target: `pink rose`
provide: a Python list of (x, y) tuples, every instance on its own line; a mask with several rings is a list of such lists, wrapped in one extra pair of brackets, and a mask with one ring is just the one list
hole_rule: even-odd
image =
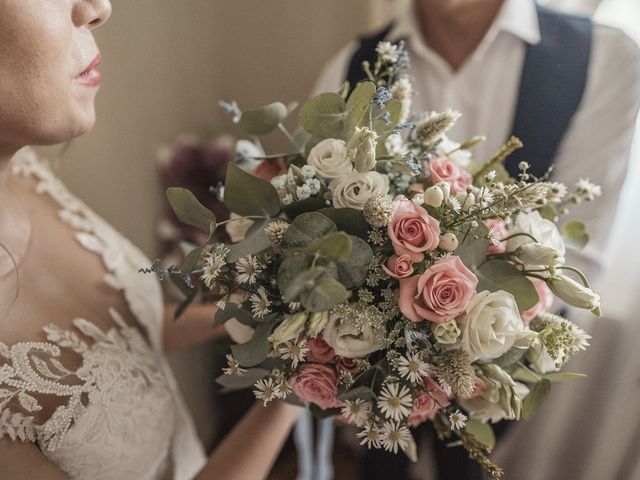
[(355, 360), (345, 357), (337, 356), (337, 362), (336, 367), (339, 373), (340, 372), (344, 371), (352, 374), (358, 372), (360, 369), (357, 364)]
[(467, 187), (472, 185), (473, 178), (470, 174), (456, 165), (445, 157), (438, 157), (429, 161), (428, 165), (431, 177), (431, 180), (434, 185), (440, 181), (444, 181), (450, 185), (452, 194), (456, 194), (466, 191)]
[[(485, 219), (485, 224), (489, 230), (489, 231), (494, 230), (494, 237), (500, 240), (504, 240), (509, 235), (505, 225), (504, 221), (499, 219)], [(498, 253), (503, 253), (506, 249), (506, 242), (501, 241), (498, 245), (490, 244), (488, 251), (489, 254)]]
[(306, 403), (314, 403), (323, 409), (333, 408), (341, 406), (341, 402), (337, 398), (337, 394), (338, 374), (334, 369), (325, 365), (317, 364), (306, 364), (302, 366), (298, 375), (290, 380), (290, 384), (294, 392), (300, 400)]
[(382, 266), (383, 270), (391, 277), (396, 279), (405, 278), (409, 276), (413, 273), (413, 263), (411, 259), (410, 255), (406, 254), (399, 255), (394, 255), (388, 259), (387, 264)]
[(529, 309), (521, 313), (521, 317), (525, 325), (528, 326), (532, 319), (536, 317), (537, 315), (550, 309), (554, 300), (553, 294), (545, 281), (537, 278), (528, 278), (533, 284), (537, 292), (539, 299), (538, 303)]
[(440, 408), (447, 407), (450, 403), (449, 399), (445, 391), (441, 389), (437, 383), (428, 377), (424, 383), (425, 390), (420, 392), (414, 402), (412, 414), (409, 418), (410, 423), (414, 428), (423, 423), (428, 419), (433, 419)]
[(440, 228), (438, 220), (430, 216), (424, 208), (409, 200), (401, 200), (394, 203), (394, 210), (392, 218), (388, 226), (388, 234), (392, 242), (395, 251), (397, 255), (401, 255), (405, 254), (409, 255), (412, 261), (417, 262), (421, 261), (424, 257), (423, 251), (432, 250), (438, 247), (440, 236)]
[(426, 319), (436, 323), (443, 323), (455, 317), (464, 311), (475, 293), (478, 282), (477, 278), (463, 263), (458, 256), (451, 256), (437, 261), (421, 275), (416, 275), (408, 278), (400, 279), (399, 308), (406, 317), (415, 322)]
[(336, 357), (334, 349), (322, 338), (318, 337), (308, 341), (309, 352), (307, 354), (307, 360), (311, 362), (320, 363), (335, 363)]

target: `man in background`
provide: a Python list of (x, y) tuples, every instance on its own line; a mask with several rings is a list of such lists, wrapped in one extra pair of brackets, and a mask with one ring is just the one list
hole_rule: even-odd
[[(412, 112), (453, 108), (463, 114), (448, 136), (461, 142), (479, 134), (487, 135), (486, 143), (474, 147), (474, 156), (480, 163), (488, 160), (513, 133), (526, 145), (508, 160), (507, 167), (512, 173), (521, 159), (530, 162), (534, 174), (541, 175), (553, 164), (553, 179), (571, 186), (580, 179), (588, 179), (602, 187), (602, 195), (596, 202), (572, 207), (571, 216), (586, 223), (590, 237), (589, 245), (580, 252), (568, 252), (569, 263), (581, 268), (592, 281), (606, 263), (605, 251), (626, 171), (640, 100), (640, 51), (635, 43), (619, 29), (593, 23), (590, 19), (562, 14), (536, 5), (534, 0), (416, 0), (400, 11), (396, 19), (382, 31), (349, 44), (328, 63), (315, 87), (315, 93), (337, 90), (346, 79), (353, 85), (364, 77), (361, 66), (363, 60), (374, 61), (377, 41), (405, 41), (413, 65), (409, 71), (416, 89)], [(482, 479), (482, 474), (461, 447), (449, 448), (439, 442), (434, 443), (439, 479)], [(377, 452), (368, 455), (362, 479), (408, 479), (408, 461), (402, 457)]]

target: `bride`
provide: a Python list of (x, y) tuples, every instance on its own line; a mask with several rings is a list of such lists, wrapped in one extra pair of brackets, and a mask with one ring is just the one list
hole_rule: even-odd
[(94, 99), (100, 82), (99, 55), (91, 30), (107, 21), (112, 8), (108, 0), (0, 0), (0, 468), (2, 478), (21, 479), (252, 479), (265, 478), (299, 412), (297, 408), (283, 403), (254, 407), (207, 460), (181, 399), (164, 354), (167, 349), (188, 344), (190, 339), (212, 334), (213, 311), (196, 308), (169, 329), (164, 329), (161, 291), (156, 279), (138, 274), (138, 268), (150, 264), (140, 251), (65, 189), (46, 164), (25, 145), (46, 145), (64, 142), (89, 130), (94, 122)]

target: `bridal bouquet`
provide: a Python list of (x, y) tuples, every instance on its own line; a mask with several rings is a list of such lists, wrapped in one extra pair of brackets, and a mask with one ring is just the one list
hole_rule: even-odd
[(445, 136), (460, 114), (454, 111), (432, 112), (410, 119), (412, 81), (401, 73), (407, 59), (402, 45), (379, 44), (377, 62), (363, 65), (368, 79), (338, 93), (324, 93), (309, 100), (299, 111), (300, 128), (292, 134), (282, 124), (296, 106), (276, 103), (242, 112), (234, 102), (222, 102), (237, 124), (254, 137), (280, 129), (291, 144), (291, 152), (266, 156), (257, 141), (252, 159), (261, 161), (253, 175), (232, 162), (228, 167), (222, 197), (233, 216), (222, 224), (184, 188), (169, 188), (168, 198), (179, 220), (204, 230), (211, 240), (216, 229), (225, 224), (238, 242), (228, 245), (209, 240), (191, 251), (181, 269), (169, 268), (188, 296), (180, 312), (201, 288), (215, 297), (220, 308), (214, 320), (239, 334), (240, 342), (231, 348), (227, 367), (217, 381), (228, 390), (251, 387), (264, 403), (277, 399), (306, 403), (318, 417), (333, 416), (358, 427), (362, 445), (417, 456), (410, 429), (426, 421), (432, 422), (441, 438), (461, 442), (471, 457), (482, 464), (490, 478), (501, 477), (501, 470), (487, 457), (495, 441), (490, 424), (502, 420), (530, 420), (550, 390), (550, 383), (580, 376), (559, 371), (571, 356), (588, 345), (589, 335), (552, 309), (554, 297), (600, 316), (600, 299), (581, 272), (565, 263), (565, 248), (581, 248), (588, 239), (583, 223), (572, 219), (557, 225), (572, 204), (594, 199), (600, 188), (583, 179), (571, 194), (565, 185), (531, 175), (527, 163), (520, 163), (518, 178), (510, 178), (502, 163), (521, 143), (514, 137), (489, 161), (477, 163), (470, 152), (481, 136), (457, 144)]

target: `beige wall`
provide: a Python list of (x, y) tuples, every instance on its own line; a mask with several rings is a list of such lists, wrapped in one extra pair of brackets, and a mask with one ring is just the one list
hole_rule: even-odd
[(203, 135), (230, 130), (230, 121), (217, 106), (218, 99), (235, 99), (243, 106), (254, 106), (276, 100), (304, 100), (318, 71), (331, 54), (356, 35), (385, 22), (383, 12), (389, 2), (382, 0), (180, 0), (113, 1), (113, 18), (96, 33), (104, 58), (102, 69), (105, 81), (97, 101), (98, 123), (91, 133), (75, 141), (58, 162), (59, 172), (70, 188), (151, 255), (156, 253), (154, 223), (162, 207), (163, 198), (154, 166), (156, 150), (162, 144), (170, 142), (180, 133), (193, 132)]
[[(386, 0), (115, 0), (112, 20), (96, 33), (104, 58), (102, 67), (104, 83), (97, 102), (98, 123), (91, 133), (77, 140), (54, 162), (61, 176), (72, 190), (153, 257), (157, 252), (154, 227), (164, 201), (154, 163), (157, 149), (185, 131), (206, 135), (230, 130), (230, 121), (217, 106), (218, 99), (235, 99), (243, 106), (251, 107), (277, 100), (304, 100), (322, 64), (339, 48), (358, 34), (387, 22), (384, 12), (391, 4)], [(211, 346), (204, 346), (172, 357), (172, 364), (206, 443), (214, 433), (214, 356)], [(60, 149), (53, 149), (48, 155), (56, 154)]]

